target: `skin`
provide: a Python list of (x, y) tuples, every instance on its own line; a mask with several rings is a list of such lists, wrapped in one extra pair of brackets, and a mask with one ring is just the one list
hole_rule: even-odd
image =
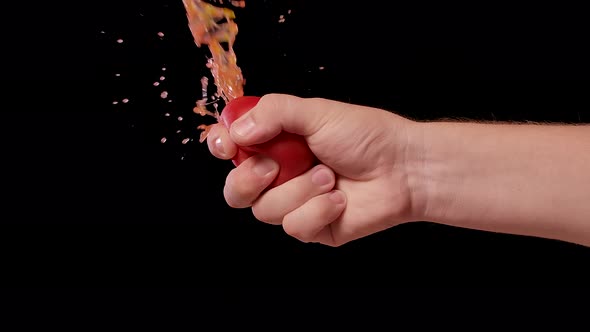
[(384, 110), (317, 98), (301, 98), (289, 95), (271, 94), (262, 97), (257, 106), (234, 122), (229, 131), (220, 125), (212, 126), (207, 144), (214, 157), (227, 160), (235, 155), (238, 147), (269, 141), (282, 130), (302, 135), (322, 164), (278, 187), (265, 191), (278, 172), (278, 165), (272, 160), (257, 156), (252, 157), (228, 173), (224, 190), (225, 201), (233, 208), (250, 208), (259, 221), (282, 226), (286, 233), (302, 241), (338, 246), (406, 222), (429, 221), (466, 228), (548, 238), (590, 246), (590, 126), (515, 124), (493, 124), (438, 122), (423, 123), (410, 120)]

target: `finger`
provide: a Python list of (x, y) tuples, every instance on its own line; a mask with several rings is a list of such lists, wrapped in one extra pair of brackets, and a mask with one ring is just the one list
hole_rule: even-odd
[(272, 224), (281, 224), (285, 215), (299, 207), (314, 197), (328, 192), (333, 189), (335, 182), (335, 175), (333, 171), (324, 165), (318, 165), (305, 173), (285, 183), (270, 190), (262, 195), (255, 203), (252, 208), (253, 213), (256, 218), (261, 221)]
[(283, 227), (286, 233), (295, 238), (303, 242), (314, 242), (318, 234), (341, 215), (345, 208), (346, 204), (346, 198), (343, 191), (335, 190), (330, 192), (313, 198), (305, 204), (287, 215), (283, 221)]
[(269, 94), (264, 96), (258, 101), (257, 105), (234, 122), (230, 128), (230, 134), (233, 141), (239, 145), (245, 146), (262, 143), (267, 141), (278, 135), (281, 131), (285, 131), (304, 136), (308, 136), (318, 131), (328, 120), (330, 109), (329, 105), (336, 103), (327, 100), (302, 98), (290, 95), (278, 94)]
[(220, 159), (227, 160), (233, 158), (237, 152), (237, 145), (232, 141), (228, 131), (223, 125), (215, 124), (211, 126), (209, 134), (207, 138), (207, 144), (210, 151), (214, 156)]
[(224, 189), (224, 196), (228, 205), (234, 208), (241, 208), (250, 207), (252, 204), (264, 190), (274, 179), (277, 175), (279, 170), (279, 165), (271, 159), (256, 155), (246, 160), (228, 174)]

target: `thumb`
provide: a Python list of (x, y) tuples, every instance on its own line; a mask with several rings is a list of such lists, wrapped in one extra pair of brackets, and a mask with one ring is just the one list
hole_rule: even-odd
[(261, 97), (256, 106), (232, 123), (230, 130), (231, 139), (238, 145), (245, 146), (263, 143), (270, 140), (283, 131), (303, 136), (311, 136), (321, 128), (328, 120), (328, 107), (321, 106), (328, 101), (317, 98), (304, 98), (283, 94), (268, 94)]

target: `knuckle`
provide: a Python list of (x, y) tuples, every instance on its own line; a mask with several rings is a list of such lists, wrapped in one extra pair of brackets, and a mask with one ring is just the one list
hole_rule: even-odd
[(329, 243), (324, 244), (328, 246), (330, 247), (335, 248), (341, 247), (344, 243), (340, 242), (331, 242)]
[(282, 218), (277, 218), (272, 216), (268, 213), (268, 209), (265, 209), (263, 205), (256, 203), (252, 205), (252, 212), (255, 218), (260, 221), (269, 224), (278, 225), (276, 224), (281, 224), (282, 220)]
[(250, 190), (242, 184), (239, 184), (232, 187), (230, 196), (233, 201), (233, 204), (241, 208), (247, 207), (251, 205), (251, 203), (254, 199), (252, 198), (253, 194), (251, 190)]
[(281, 98), (281, 94), (275, 93), (270, 93), (263, 95), (260, 100), (262, 102), (268, 103), (271, 102), (275, 102)]
[(311, 178), (311, 182), (315, 184), (314, 191), (318, 194), (322, 193), (326, 193), (331, 190), (334, 186), (336, 182), (336, 175), (333, 170), (325, 165), (321, 164), (312, 169), (308, 176)]
[(267, 223), (267, 219), (263, 209), (260, 208), (259, 204), (254, 204), (252, 207), (252, 213), (255, 218), (260, 221), (263, 222)]
[(284, 221), (282, 225), (285, 233), (290, 236), (301, 240), (299, 230), (298, 230), (292, 226), (291, 227), (291, 223), (287, 222)]
[(325, 101), (325, 99), (320, 97), (309, 97), (311, 98), (307, 98), (307, 102), (308, 101), (311, 103), (320, 103)]
[(236, 176), (238, 169), (234, 169), (228, 174), (224, 188), (224, 196), (226, 201), (228, 205), (234, 208), (242, 208), (248, 206), (252, 199), (253, 194), (251, 189), (241, 181), (240, 182), (237, 176)]
[(330, 247), (337, 248), (342, 246), (349, 242), (352, 238), (346, 238), (338, 235), (334, 233), (334, 228), (329, 226), (327, 227), (330, 227), (330, 241), (324, 244)]
[(224, 197), (226, 202), (230, 207), (235, 208), (241, 208), (239, 202), (236, 202), (233, 194), (230, 193), (230, 190), (227, 185), (224, 188)]
[(312, 238), (305, 229), (294, 220), (288, 216), (286, 216), (283, 221), (282, 225), (284, 230), (286, 234), (303, 242), (311, 242)]
[(237, 168), (235, 168), (231, 170), (230, 171), (226, 177), (225, 184), (226, 188), (228, 186), (231, 186), (235, 181), (235, 179)]
[(281, 99), (281, 95), (276, 93), (272, 93), (264, 95), (260, 98), (260, 99), (258, 103), (259, 105), (263, 105), (265, 109), (268, 108), (272, 109), (276, 109), (280, 105)]

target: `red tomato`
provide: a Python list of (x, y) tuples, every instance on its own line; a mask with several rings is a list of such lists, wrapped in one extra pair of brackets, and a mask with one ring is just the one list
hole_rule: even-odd
[[(293, 134), (286, 132), (282, 132), (270, 141), (264, 143), (246, 147), (239, 147), (238, 152), (232, 161), (237, 166), (250, 157), (257, 154), (264, 155), (276, 161), (280, 167), (279, 173), (269, 187), (272, 188), (282, 184), (291, 179), (300, 175), (311, 168), (316, 163), (316, 158), (308, 146), (303, 136)], [(219, 122), (227, 128), (229, 128), (233, 122), (256, 105), (261, 97), (245, 96), (233, 100), (222, 110)]]

